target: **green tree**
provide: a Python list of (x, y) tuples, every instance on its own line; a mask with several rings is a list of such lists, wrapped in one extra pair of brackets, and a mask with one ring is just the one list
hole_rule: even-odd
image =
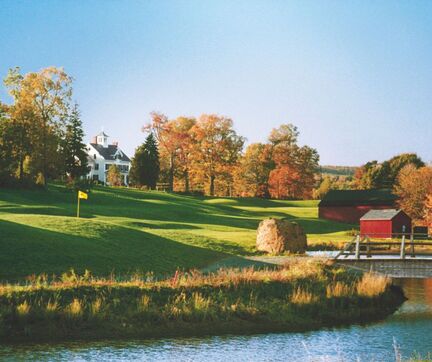
[(74, 180), (87, 174), (88, 168), (87, 154), (85, 149), (86, 145), (83, 143), (84, 133), (77, 104), (76, 103), (66, 121), (66, 130), (63, 142), (63, 149), (65, 172)]
[(155, 138), (152, 132), (147, 137), (144, 146), (144, 162), (146, 166), (144, 176), (144, 184), (151, 189), (156, 189), (156, 184), (158, 180), (160, 170), (159, 155), (158, 146)]
[(420, 168), (425, 166), (425, 164), (416, 154), (412, 153), (405, 153), (395, 156), (387, 161), (383, 162), (382, 167), (382, 173), (384, 174), (382, 178), (382, 183), (381, 187), (386, 188), (391, 188), (394, 186), (399, 173), (405, 166), (411, 164), (416, 168)]
[(356, 171), (355, 180), (358, 189), (386, 188), (392, 189), (395, 186), (398, 175), (405, 166), (411, 164), (415, 168), (419, 168), (425, 166), (424, 162), (415, 154), (411, 153), (406, 153), (395, 156), (390, 159), (380, 163), (377, 161), (371, 161), (362, 166)]
[(15, 139), (13, 136), (12, 127), (12, 123), (6, 112), (7, 106), (0, 104), (0, 185), (7, 185), (13, 182), (14, 176), (14, 171), (16, 168), (17, 164), (16, 160), (14, 156), (14, 143)]
[(119, 169), (116, 165), (112, 164), (109, 168), (107, 174), (107, 181), (110, 186), (121, 186), (122, 184), (122, 177)]
[(145, 185), (151, 189), (155, 189), (157, 181), (159, 177), (160, 167), (158, 146), (153, 133), (150, 133), (142, 145), (136, 149), (132, 162), (130, 176), (132, 183), (138, 186), (142, 186)]
[(131, 183), (136, 186), (141, 186), (145, 185), (146, 181), (146, 157), (145, 152), (146, 154), (145, 144), (143, 144), (137, 148), (131, 162), (131, 167), (129, 175)]

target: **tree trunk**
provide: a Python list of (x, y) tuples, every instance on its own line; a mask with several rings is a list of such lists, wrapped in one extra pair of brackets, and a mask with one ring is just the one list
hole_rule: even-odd
[(22, 184), (23, 181), (24, 167), (24, 160), (22, 154), (20, 155), (19, 166), (19, 180)]
[(216, 176), (212, 175), (210, 177), (210, 196), (214, 196), (214, 191), (215, 187), (214, 185), (215, 177)]
[(170, 161), (169, 178), (169, 191), (172, 192), (173, 192), (174, 174), (174, 155), (175, 154), (171, 153), (170, 157)]
[(189, 193), (190, 189), (189, 180), (189, 173), (187, 168), (184, 173), (185, 185), (185, 193)]
[(21, 140), (20, 144), (19, 159), (19, 180), (22, 184), (23, 180), (24, 174), (24, 140), (23, 130), (21, 129), (20, 135)]
[(47, 122), (48, 121), (44, 120), (43, 127), (43, 142), (42, 148), (43, 146), (42, 153), (42, 160), (43, 164), (42, 166), (43, 182), (43, 186), (46, 186), (47, 182), (47, 146), (48, 148), (47, 141)]

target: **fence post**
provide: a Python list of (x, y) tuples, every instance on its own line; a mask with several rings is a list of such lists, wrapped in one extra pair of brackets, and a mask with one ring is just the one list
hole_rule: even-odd
[(405, 235), (402, 236), (401, 246), (400, 253), (400, 257), (401, 259), (405, 259)]
[(367, 244), (366, 249), (367, 258), (369, 258), (373, 255), (371, 255), (371, 251), (370, 240), (368, 236), (366, 236), (365, 240)]
[(355, 253), (355, 257), (356, 259), (360, 259), (360, 235), (357, 235), (356, 242)]
[(414, 242), (414, 235), (412, 232), (410, 237), (411, 249), (411, 257), (415, 257)]

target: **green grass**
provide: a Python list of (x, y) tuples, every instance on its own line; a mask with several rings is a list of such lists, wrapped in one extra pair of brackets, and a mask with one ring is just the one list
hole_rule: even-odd
[(16, 280), (34, 273), (60, 274), (71, 267), (80, 272), (88, 268), (96, 275), (107, 275), (113, 272), (118, 275), (150, 271), (160, 274), (172, 273), (178, 268), (184, 269), (205, 267), (228, 256), (254, 254), (256, 230), (258, 223), (265, 217), (289, 218), (298, 222), (307, 230), (309, 243), (327, 243), (331, 241), (345, 241), (349, 239), (348, 232), (353, 226), (318, 219), (317, 201), (291, 201), (193, 197), (157, 192), (145, 192), (132, 189), (99, 187), (92, 191), (88, 200), (82, 200), (81, 219), (76, 219), (76, 196), (60, 185), (50, 185), (48, 190), (18, 190), (0, 189), (0, 280)]

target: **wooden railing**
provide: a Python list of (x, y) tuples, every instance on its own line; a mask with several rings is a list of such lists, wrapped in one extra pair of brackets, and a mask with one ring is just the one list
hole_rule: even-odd
[[(360, 259), (362, 255), (368, 258), (373, 256), (394, 255), (399, 256), (400, 259), (405, 259), (408, 247), (408, 253), (413, 259), (417, 256), (432, 255), (432, 242), (430, 241), (418, 240), (416, 241), (413, 234), (409, 235), (402, 234), (401, 241), (371, 241), (369, 237), (357, 235), (352, 241), (348, 242), (342, 250), (336, 255), (335, 259), (347, 258), (353, 255), (355, 259)], [(424, 250), (420, 250), (415, 247), (427, 247), (431, 247), (428, 253)]]

